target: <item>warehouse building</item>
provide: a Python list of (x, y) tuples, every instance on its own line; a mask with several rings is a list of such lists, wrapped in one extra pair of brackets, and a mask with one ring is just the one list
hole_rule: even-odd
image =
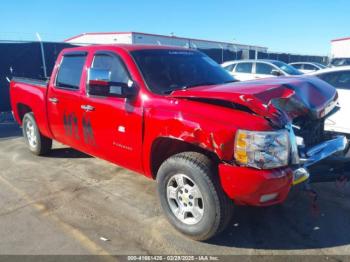
[(342, 38), (331, 40), (331, 57), (334, 58), (350, 58), (350, 37), (344, 37), (346, 38)]
[(86, 33), (75, 36), (65, 40), (66, 43), (77, 44), (139, 44), (162, 45), (173, 46), (197, 49), (205, 53), (215, 60), (219, 63), (223, 63), (224, 61), (250, 58), (250, 52), (259, 53), (266, 53), (268, 48), (259, 46), (216, 41), (205, 40), (189, 38), (143, 33), (135, 32), (111, 32), (109, 33)]

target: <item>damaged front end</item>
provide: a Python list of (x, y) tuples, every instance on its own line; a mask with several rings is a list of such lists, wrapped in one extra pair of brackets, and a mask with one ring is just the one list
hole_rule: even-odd
[(288, 131), (291, 145), (291, 164), (293, 168), (293, 184), (295, 185), (304, 182), (310, 178), (310, 173), (309, 169), (326, 159), (338, 153), (346, 150), (348, 146), (348, 142), (345, 136), (331, 137), (324, 132), (324, 120), (340, 109), (337, 102), (338, 95), (335, 89), (331, 86), (319, 80), (311, 78), (300, 83), (284, 85), (292, 92), (286, 97), (275, 98), (270, 100), (268, 106), (278, 111), (280, 123), (285, 123), (285, 127)]
[[(308, 179), (310, 175), (308, 170), (316, 164), (333, 155), (346, 149), (347, 141), (345, 137), (329, 137), (324, 131), (324, 125), (325, 119), (339, 110), (337, 89), (316, 77), (286, 77), (272, 78), (255, 81), (249, 81), (223, 85), (205, 86), (172, 92), (171, 97), (190, 99), (207, 103), (211, 102), (227, 107), (227, 102), (233, 109), (244, 111), (266, 119), (275, 132), (258, 132), (251, 129), (244, 129), (243, 123), (236, 133), (236, 144), (234, 149), (235, 163), (239, 166), (264, 170), (271, 170), (282, 167), (291, 167), (294, 171), (294, 184), (300, 183)], [(288, 130), (290, 148), (281, 151), (281, 142), (285, 142), (283, 132)], [(290, 154), (286, 162), (285, 153)], [(283, 155), (282, 161), (277, 160)], [(283, 136), (278, 135), (280, 130)]]

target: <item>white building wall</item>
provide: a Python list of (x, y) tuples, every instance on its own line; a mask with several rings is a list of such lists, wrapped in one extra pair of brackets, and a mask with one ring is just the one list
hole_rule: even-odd
[(350, 37), (349, 39), (337, 40), (333, 40), (331, 43), (331, 57), (333, 58), (337, 58), (350, 57)]
[(136, 44), (141, 44), (158, 45), (162, 45), (175, 46), (188, 48), (189, 46), (189, 40), (181, 38), (163, 36), (153, 35), (143, 34), (137, 33), (133, 33), (133, 43)]
[(235, 52), (240, 51), (257, 50), (261, 52), (267, 52), (267, 48), (263, 47), (229, 43), (211, 41), (191, 39), (189, 38), (174, 37), (148, 34), (133, 32), (127, 33), (91, 33), (83, 34), (79, 36), (69, 39), (64, 42), (75, 44), (139, 44), (162, 45), (176, 46), (180, 47), (204, 49), (228, 49)]
[(114, 34), (108, 34), (84, 34), (75, 38), (67, 40), (66, 42), (74, 44), (132, 44), (132, 34), (130, 33), (121, 33), (123, 34), (118, 33)]

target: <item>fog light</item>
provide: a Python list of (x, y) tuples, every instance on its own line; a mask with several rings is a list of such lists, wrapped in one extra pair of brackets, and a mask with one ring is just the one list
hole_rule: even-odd
[(264, 203), (275, 199), (278, 197), (278, 193), (274, 193), (270, 194), (262, 195), (260, 198), (260, 203)]
[(304, 168), (301, 168), (294, 170), (293, 175), (293, 185), (296, 185), (301, 183), (307, 180), (310, 176), (309, 172)]

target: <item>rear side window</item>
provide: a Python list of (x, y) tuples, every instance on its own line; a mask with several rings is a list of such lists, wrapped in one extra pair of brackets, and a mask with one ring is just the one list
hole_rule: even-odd
[(337, 88), (341, 89), (345, 89), (350, 90), (350, 71), (342, 71), (340, 72), (336, 72), (324, 74), (319, 76), (321, 79), (327, 82)]
[(268, 64), (262, 63), (256, 63), (256, 74), (264, 74), (271, 75), (272, 70), (276, 69), (275, 68)]
[(84, 65), (86, 59), (86, 55), (67, 55), (65, 56), (64, 56), (60, 66), (56, 80), (56, 87), (66, 89), (79, 90), (80, 82)]
[(235, 69), (235, 72), (240, 73), (251, 73), (252, 71), (252, 63), (238, 63)]

